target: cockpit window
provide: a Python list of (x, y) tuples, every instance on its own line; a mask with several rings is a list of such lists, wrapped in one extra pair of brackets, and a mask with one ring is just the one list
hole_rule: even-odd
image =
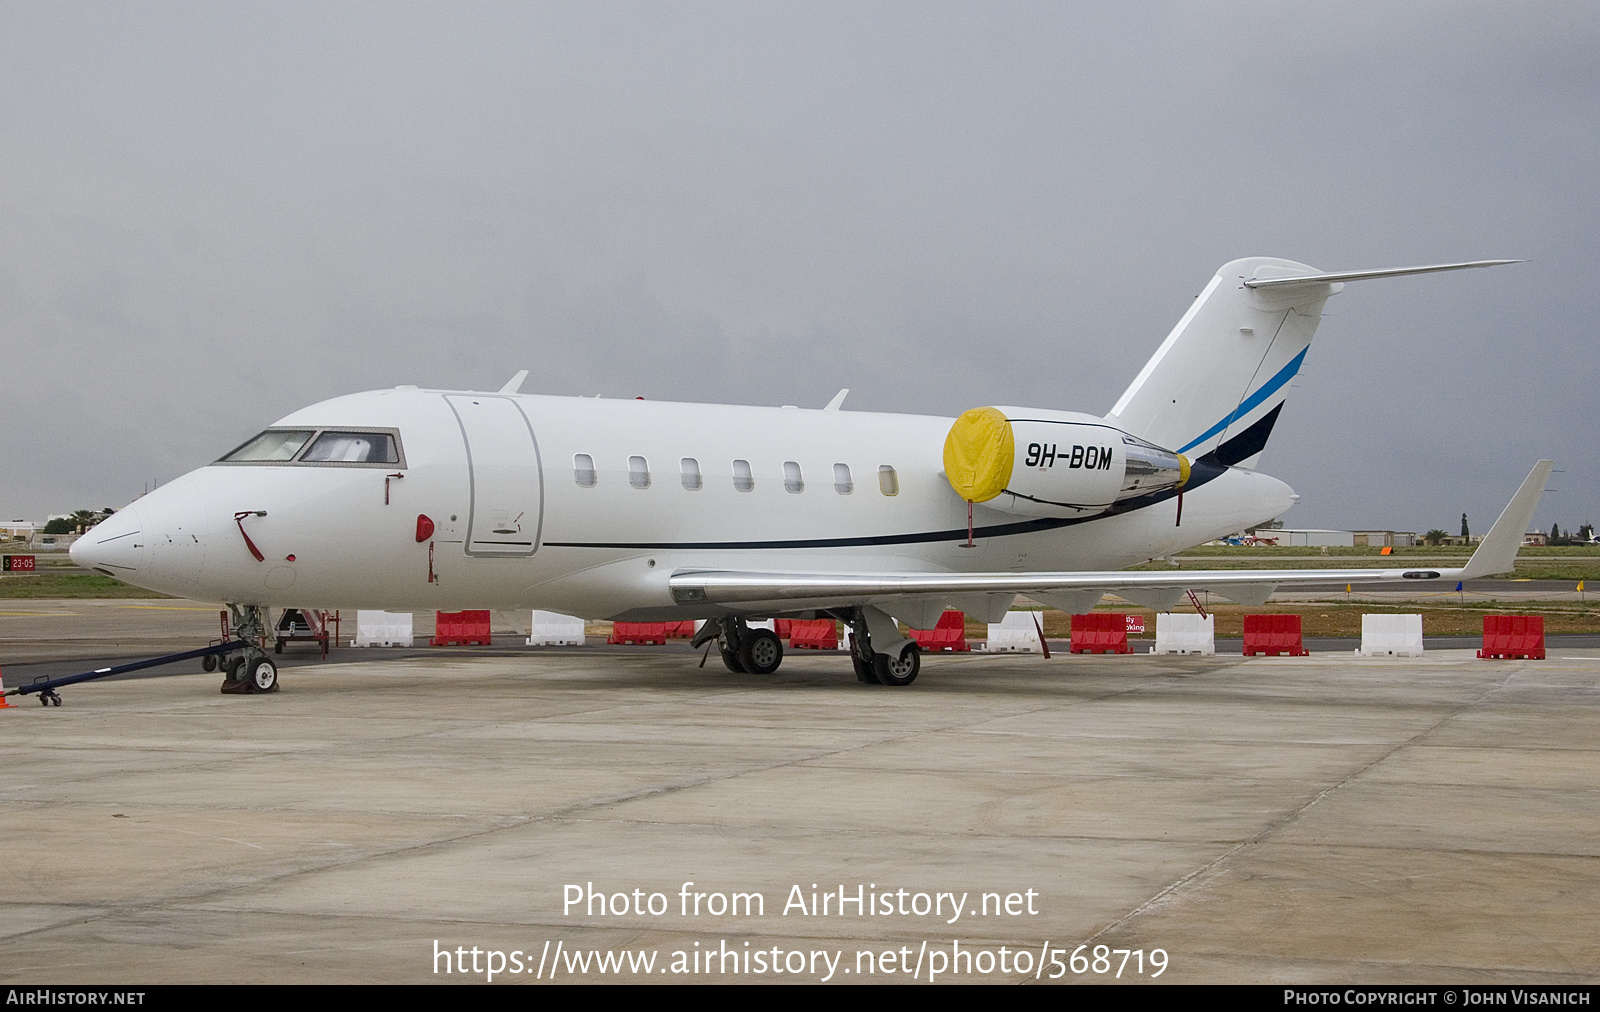
[(388, 433), (327, 431), (319, 435), (301, 459), (306, 462), (374, 463), (395, 464), (399, 460), (393, 435)]
[(314, 433), (309, 430), (267, 430), (221, 459), (230, 462), (284, 462), (292, 460)]
[(397, 429), (357, 429), (335, 430), (297, 429), (268, 429), (218, 461), (223, 464), (265, 464), (331, 466), (406, 467)]

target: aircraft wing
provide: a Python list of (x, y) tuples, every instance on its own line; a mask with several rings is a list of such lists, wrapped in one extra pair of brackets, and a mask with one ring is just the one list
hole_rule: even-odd
[(1082, 592), (1155, 592), (1205, 589), (1233, 599), (1259, 604), (1277, 586), (1336, 583), (1411, 583), (1466, 580), (1510, 572), (1554, 462), (1540, 460), (1465, 565), (1459, 568), (1305, 569), (1204, 570), (999, 573), (917, 572), (779, 572), (678, 569), (668, 581), (677, 604), (707, 603), (742, 610), (767, 607), (774, 611), (825, 608), (914, 595), (1039, 594)]

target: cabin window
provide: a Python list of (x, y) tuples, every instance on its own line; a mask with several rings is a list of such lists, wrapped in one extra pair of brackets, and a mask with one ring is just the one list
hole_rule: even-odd
[(642, 456), (635, 455), (629, 457), (629, 481), (633, 488), (640, 489), (646, 489), (650, 487), (650, 475), (647, 460)]
[(597, 480), (597, 474), (592, 456), (585, 453), (580, 453), (574, 455), (574, 474), (576, 484), (581, 487), (594, 487)]
[(751, 492), (754, 486), (752, 470), (748, 461), (741, 459), (735, 459), (732, 463), (733, 482), (736, 490), (742, 492)]
[(804, 484), (800, 465), (794, 461), (785, 461), (784, 466), (784, 488), (791, 493), (798, 493), (803, 492)]
[(878, 472), (880, 490), (884, 496), (897, 496), (899, 489), (898, 479), (895, 469), (889, 465), (880, 465)]
[(834, 481), (834, 488), (839, 495), (848, 495), (853, 493), (853, 482), (851, 473), (848, 465), (844, 463), (835, 463), (833, 467)]
[(394, 464), (399, 460), (393, 435), (388, 433), (327, 431), (318, 436), (301, 459), (307, 462), (374, 463)]
[(693, 457), (683, 457), (681, 461), (681, 477), (683, 488), (690, 491), (697, 491), (702, 488), (703, 482), (699, 462)]

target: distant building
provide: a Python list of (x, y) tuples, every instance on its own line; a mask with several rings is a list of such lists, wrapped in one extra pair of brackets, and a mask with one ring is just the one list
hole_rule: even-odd
[(1420, 536), (1413, 532), (1401, 532), (1389, 530), (1365, 530), (1351, 531), (1322, 529), (1260, 528), (1253, 533), (1259, 538), (1275, 537), (1279, 545), (1310, 547), (1409, 547), (1420, 543)]
[(1416, 545), (1419, 541), (1418, 534), (1411, 532), (1401, 532), (1385, 530), (1352, 531), (1354, 546), (1383, 547), (1408, 547)]
[(6, 523), (0, 523), (0, 539), (8, 540), (30, 540), (36, 531), (42, 531), (44, 524), (30, 521), (14, 520)]
[(1270, 533), (1278, 538), (1278, 545), (1313, 547), (1323, 546), (1336, 547), (1352, 547), (1356, 544), (1354, 532), (1348, 531), (1317, 529), (1299, 529), (1281, 528)]
[(75, 532), (68, 534), (45, 534), (44, 529), (48, 521), (44, 523), (18, 520), (0, 523), (0, 541), (4, 541), (7, 550), (48, 551), (65, 549), (81, 536)]

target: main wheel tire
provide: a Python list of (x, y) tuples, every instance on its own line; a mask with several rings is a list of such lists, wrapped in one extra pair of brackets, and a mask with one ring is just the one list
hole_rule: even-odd
[(277, 690), (278, 671), (276, 665), (270, 658), (263, 656), (245, 668), (254, 693), (269, 693)]
[(909, 643), (896, 659), (880, 652), (874, 659), (875, 673), (882, 684), (894, 686), (905, 686), (915, 681), (920, 669), (920, 647), (915, 643)]
[(783, 651), (782, 642), (775, 632), (767, 629), (755, 629), (742, 641), (739, 652), (739, 659), (746, 672), (757, 675), (768, 675), (774, 673), (779, 667), (782, 661)]
[(874, 665), (871, 660), (864, 657), (858, 648), (855, 636), (852, 632), (849, 636), (850, 655), (854, 671), (858, 681), (867, 684), (879, 684)]
[(740, 660), (737, 652), (729, 650), (719, 642), (718, 649), (724, 664), (730, 672), (737, 674), (747, 674)]

